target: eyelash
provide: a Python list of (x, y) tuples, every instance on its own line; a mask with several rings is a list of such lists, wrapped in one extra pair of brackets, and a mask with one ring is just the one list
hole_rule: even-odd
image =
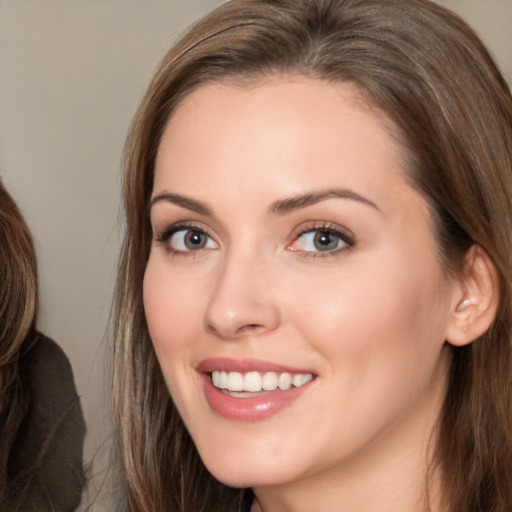
[(200, 233), (212, 240), (213, 239), (203, 227), (190, 223), (185, 223), (183, 224), (177, 224), (168, 227), (155, 236), (155, 241), (160, 245), (164, 246), (167, 252), (172, 256), (195, 257), (200, 250), (181, 250), (172, 248), (169, 244), (170, 239), (177, 233), (181, 231), (191, 231)]
[(342, 247), (329, 251), (306, 251), (298, 249), (289, 249), (295, 252), (300, 252), (302, 257), (313, 258), (323, 258), (336, 256), (340, 253), (351, 249), (355, 246), (356, 242), (354, 235), (338, 226), (328, 222), (323, 222), (319, 223), (316, 223), (301, 230), (293, 237), (293, 241), (287, 246), (288, 248), (303, 236), (309, 233), (318, 232), (336, 236), (343, 243)]
[[(335, 256), (342, 252), (349, 250), (355, 246), (355, 240), (353, 234), (349, 233), (341, 228), (329, 222), (320, 222), (304, 228), (294, 235), (292, 242), (288, 243), (286, 247), (293, 252), (300, 253), (302, 257), (313, 258), (322, 258)], [(173, 256), (192, 257), (196, 256), (202, 249), (192, 250), (181, 250), (170, 247), (168, 243), (171, 238), (177, 233), (181, 231), (191, 231), (203, 234), (211, 240), (215, 241), (204, 228), (192, 223), (171, 225), (155, 236), (155, 241), (160, 245), (165, 246), (166, 251)], [(307, 251), (299, 249), (292, 249), (291, 246), (304, 235), (315, 232), (319, 232), (335, 236), (343, 243), (342, 247), (326, 251)]]

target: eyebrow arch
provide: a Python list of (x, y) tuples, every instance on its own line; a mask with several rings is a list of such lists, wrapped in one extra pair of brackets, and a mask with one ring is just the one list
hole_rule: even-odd
[(330, 189), (315, 191), (276, 201), (270, 207), (269, 212), (271, 216), (282, 216), (331, 198), (337, 198), (353, 200), (369, 206), (382, 213), (379, 207), (371, 201), (351, 190), (334, 188)]
[(202, 215), (209, 216), (213, 216), (213, 210), (205, 204), (185, 196), (178, 194), (174, 193), (164, 192), (152, 198), (150, 204), (150, 209), (156, 204), (164, 201), (172, 203), (178, 206), (195, 212)]

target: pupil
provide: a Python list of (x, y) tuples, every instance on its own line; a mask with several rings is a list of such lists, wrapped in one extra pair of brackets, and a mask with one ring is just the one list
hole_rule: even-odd
[(321, 251), (331, 250), (337, 248), (337, 237), (327, 232), (318, 232), (315, 236), (314, 241), (316, 248)]
[(201, 248), (205, 246), (206, 240), (202, 232), (194, 231), (189, 231), (185, 237), (185, 245), (190, 249), (196, 249)]

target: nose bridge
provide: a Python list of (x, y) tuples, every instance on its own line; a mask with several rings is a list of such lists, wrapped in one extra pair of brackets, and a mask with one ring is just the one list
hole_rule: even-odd
[(218, 336), (228, 339), (240, 337), (249, 334), (255, 335), (275, 329), (279, 322), (279, 313), (276, 302), (267, 261), (262, 254), (252, 250), (245, 244), (228, 251), (205, 313), (205, 321), (207, 328)]

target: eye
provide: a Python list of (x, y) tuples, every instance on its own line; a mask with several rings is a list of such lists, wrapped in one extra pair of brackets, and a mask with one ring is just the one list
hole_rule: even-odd
[(324, 253), (327, 255), (352, 247), (354, 245), (354, 241), (352, 237), (338, 229), (327, 227), (313, 228), (302, 231), (288, 247), (289, 250), (296, 251), (301, 251), (307, 253)]
[(314, 230), (314, 231), (307, 232), (301, 235), (297, 238), (297, 249), (309, 252), (310, 251), (329, 252), (337, 250), (344, 245), (344, 243), (339, 236), (331, 232), (327, 231)]
[(217, 243), (204, 231), (196, 227), (176, 226), (172, 226), (157, 237), (157, 242), (165, 245), (169, 250), (177, 253), (195, 251), (203, 249), (214, 249), (218, 248)]
[(175, 232), (169, 239), (169, 244), (175, 249), (180, 251), (197, 250), (207, 248), (215, 248), (216, 246), (215, 242), (204, 232), (198, 230), (188, 229), (183, 229)]

